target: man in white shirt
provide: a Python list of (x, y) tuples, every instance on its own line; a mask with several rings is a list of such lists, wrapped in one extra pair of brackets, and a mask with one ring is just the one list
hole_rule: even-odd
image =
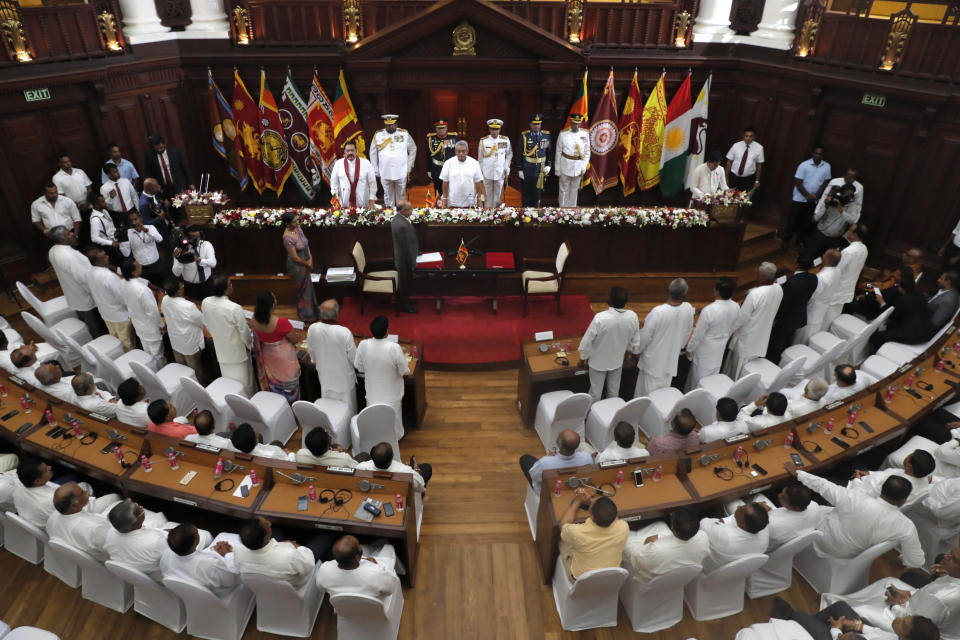
[(843, 236), (851, 223), (859, 222), (863, 199), (863, 186), (856, 180), (857, 172), (849, 168), (843, 177), (834, 179), (829, 182), (818, 202), (814, 211), (814, 219), (817, 224), (815, 232), (804, 247), (803, 254), (815, 257), (828, 248), (840, 247), (845, 244)]
[(686, 391), (690, 391), (698, 387), (701, 379), (719, 373), (727, 344), (739, 317), (740, 305), (731, 298), (736, 287), (733, 280), (726, 277), (719, 277), (715, 285), (715, 301), (702, 309), (692, 335), (686, 345), (685, 350), (691, 362), (686, 384)]
[(296, 462), (321, 466), (334, 466), (352, 468), (356, 468), (358, 462), (337, 443), (332, 442), (332, 437), (324, 427), (316, 427), (309, 431), (303, 440), (304, 446), (295, 455)]
[(122, 295), (133, 325), (144, 351), (153, 357), (158, 370), (166, 364), (163, 347), (164, 320), (160, 314), (156, 299), (147, 281), (141, 277), (143, 272), (141, 264), (133, 259), (126, 259), (120, 267), (124, 278)]
[(87, 282), (90, 292), (110, 335), (114, 336), (121, 342), (124, 352), (134, 349), (134, 334), (133, 325), (126, 307), (124, 292), (123, 278), (110, 268), (109, 256), (101, 247), (91, 246), (86, 250), (86, 255), (92, 267), (87, 275)]
[(768, 395), (763, 394), (756, 400), (742, 408), (738, 419), (744, 421), (751, 433), (756, 432), (781, 423), (787, 420), (786, 412), (788, 407), (787, 397), (781, 392), (774, 392)]
[(417, 147), (411, 135), (404, 129), (397, 127), (398, 115), (385, 113), (382, 117), (385, 127), (374, 134), (369, 149), (370, 161), (374, 174), (380, 179), (384, 194), (384, 205), (391, 209), (406, 198), (406, 183), (415, 162)]
[(593, 457), (585, 451), (579, 450), (581, 440), (579, 434), (572, 430), (567, 429), (558, 434), (557, 441), (557, 449), (551, 451), (539, 459), (529, 454), (523, 454), (520, 458), (519, 462), (521, 469), (537, 496), (541, 495), (541, 484), (543, 472), (549, 469), (555, 469), (579, 467), (593, 464)]
[[(134, 164), (122, 156), (122, 152), (119, 145), (113, 142), (109, 142), (106, 146), (106, 150), (108, 154), (107, 162), (111, 163), (118, 167), (120, 177), (127, 178), (134, 186), (138, 188), (140, 176)], [(101, 184), (105, 183), (109, 180), (106, 174), (102, 169), (101, 174)]]
[(157, 287), (162, 287), (165, 279), (170, 273), (170, 267), (167, 259), (161, 258), (157, 246), (164, 242), (163, 238), (153, 225), (145, 225), (139, 213), (133, 211), (127, 216), (128, 226), (126, 233), (126, 239), (122, 241), (119, 246), (121, 254), (125, 257), (131, 257), (142, 265), (144, 277)]
[(669, 525), (665, 522), (659, 521), (635, 531), (631, 531), (623, 552), (623, 558), (633, 579), (646, 583), (657, 577), (686, 566), (700, 566), (709, 553), (709, 540), (707, 534), (699, 528), (699, 524), (689, 510), (681, 508), (673, 510), (669, 517)]
[(323, 550), (314, 551), (310, 547), (287, 541), (279, 542), (272, 537), (271, 523), (263, 517), (254, 517), (242, 523), (239, 532), (241, 544), (233, 548), (235, 565), (241, 574), (259, 574), (273, 579), (289, 582), (296, 590), (305, 585), (315, 574), (317, 558), (324, 556)]
[(236, 426), (236, 428), (231, 434), (230, 440), (232, 449), (245, 454), (282, 460), (295, 460), (295, 454), (288, 452), (279, 446), (271, 444), (263, 444), (259, 442), (259, 436), (249, 423), (244, 422)]
[(432, 476), (432, 466), (426, 463), (420, 464), (416, 463), (415, 458), (411, 457), (411, 466), (394, 459), (393, 447), (388, 443), (382, 442), (374, 446), (370, 452), (370, 460), (359, 463), (356, 468), (360, 470), (383, 471), (394, 473), (407, 473), (412, 475), (415, 490), (423, 494), (426, 486)]
[(794, 396), (789, 398), (787, 413), (788, 418), (793, 419), (801, 417), (819, 409), (823, 406), (823, 399), (829, 387), (825, 379), (820, 377), (816, 377), (809, 380), (804, 387), (803, 394), (798, 397)]
[(80, 211), (86, 211), (89, 206), (88, 199), (93, 190), (92, 182), (85, 172), (81, 169), (73, 167), (70, 157), (66, 154), (61, 154), (58, 158), (59, 171), (53, 176), (52, 181), (57, 187), (60, 194), (65, 196), (74, 202)]
[(116, 406), (116, 416), (119, 421), (128, 425), (146, 429), (150, 422), (147, 411), (149, 404), (146, 400), (146, 390), (135, 378), (128, 378), (117, 387), (117, 394), (120, 401)]
[(183, 439), (186, 441), (213, 447), (220, 449), (233, 450), (232, 444), (230, 439), (216, 434), (215, 430), (216, 428), (214, 416), (210, 410), (202, 410), (197, 412), (193, 422), (197, 432), (198, 433), (186, 435)]
[(351, 331), (346, 327), (338, 323), (340, 308), (339, 303), (333, 299), (327, 299), (319, 307), (319, 322), (312, 323), (307, 331), (306, 339), (309, 356), (315, 365), (321, 388), (321, 397), (347, 403), (350, 416), (357, 414), (356, 377), (354, 363), (356, 356), (356, 344)]
[(120, 256), (116, 225), (107, 207), (105, 198), (98, 193), (91, 197), (90, 232), (91, 241), (96, 247), (101, 248), (110, 256), (112, 263), (119, 264)]
[(108, 210), (115, 214), (119, 219), (126, 219), (127, 214), (138, 209), (139, 197), (131, 181), (120, 176), (118, 167), (112, 163), (106, 163), (103, 169), (109, 179), (101, 185), (100, 194), (104, 197)]
[(54, 244), (48, 252), (48, 260), (54, 269), (69, 306), (85, 323), (93, 338), (106, 334), (106, 328), (90, 292), (88, 278), (91, 267), (89, 260), (75, 248), (78, 244), (78, 238), (72, 230), (62, 226), (51, 228), (47, 235)]
[(765, 159), (763, 146), (756, 141), (756, 131), (752, 126), (744, 127), (743, 139), (732, 145), (726, 156), (726, 164), (727, 182), (730, 188), (745, 192), (751, 192), (759, 186), (759, 180)]
[(337, 197), (341, 208), (355, 208), (372, 207), (376, 205), (377, 186), (373, 168), (370, 161), (364, 158), (358, 158), (355, 141), (347, 141), (343, 147), (343, 157), (335, 161), (330, 177), (330, 183), (331, 193)]
[(634, 458), (646, 457), (650, 455), (647, 449), (638, 446), (637, 431), (634, 426), (626, 422), (621, 422), (614, 427), (614, 441), (596, 456), (596, 463), (606, 462), (613, 460), (628, 460)]
[(184, 297), (185, 286), (183, 282), (173, 277), (168, 277), (163, 287), (166, 293), (160, 304), (160, 310), (166, 322), (167, 332), (176, 362), (188, 366), (196, 372), (198, 381), (205, 379), (203, 363), (203, 350), (205, 346), (205, 340), (203, 332), (203, 314), (196, 304)]
[(623, 287), (615, 286), (611, 289), (608, 299), (608, 309), (597, 313), (592, 320), (579, 344), (579, 351), (581, 362), (589, 366), (590, 388), (591, 399), (595, 402), (600, 400), (606, 385), (607, 397), (619, 397), (623, 362), (627, 351), (636, 352), (640, 338), (639, 321), (635, 312), (625, 308), (627, 303), (627, 291)]
[(824, 536), (814, 542), (813, 548), (820, 557), (852, 558), (874, 545), (887, 540), (895, 541), (899, 547), (901, 562), (908, 568), (922, 567), (925, 558), (914, 523), (898, 510), (909, 497), (911, 486), (906, 479), (896, 476), (889, 477), (882, 486), (880, 498), (873, 498), (853, 489), (840, 486), (796, 468), (792, 462), (786, 462), (784, 467), (803, 484), (820, 495), (834, 506), (833, 510), (823, 518), (819, 527)]
[(713, 195), (727, 190), (725, 170), (720, 166), (723, 159), (722, 152), (712, 150), (707, 157), (707, 161), (694, 169), (689, 178), (689, 184), (692, 200), (702, 200), (705, 195)]
[(838, 268), (842, 255), (838, 249), (829, 249), (822, 255), (822, 265), (820, 270), (817, 274), (817, 286), (807, 304), (807, 320), (805, 326), (798, 330), (794, 336), (794, 344), (806, 344), (810, 337), (829, 326), (824, 324), (828, 309), (833, 303), (839, 273)]
[(240, 541), (236, 534), (220, 534), (208, 548), (199, 548), (200, 536), (197, 527), (189, 523), (183, 523), (170, 530), (167, 536), (167, 547), (163, 552), (159, 565), (160, 574), (164, 578), (176, 578), (198, 584), (208, 589), (221, 598), (228, 596), (240, 583), (240, 574), (234, 563), (233, 552), (234, 546), (227, 539), (235, 539), (234, 545)]
[(848, 483), (847, 488), (860, 491), (874, 498), (880, 498), (883, 485), (888, 477), (897, 476), (905, 479), (911, 484), (911, 490), (908, 498), (903, 505), (904, 510), (924, 499), (931, 487), (934, 480), (933, 474), (936, 468), (936, 464), (932, 454), (922, 449), (916, 449), (905, 458), (902, 469), (885, 469), (876, 471), (856, 470), (852, 480)]
[[(38, 358), (40, 354), (38, 345), (31, 342), (14, 349), (10, 353), (11, 368), (10, 373), (19, 377), (31, 385), (36, 386), (38, 385), (35, 375), (35, 369), (41, 365)], [(57, 354), (52, 354), (55, 360)]]
[(569, 114), (569, 129), (562, 130), (558, 136), (556, 144), (555, 165), (559, 183), (559, 208), (577, 207), (578, 194), (586, 171), (590, 161), (591, 149), (589, 132), (581, 129), (581, 124), (585, 118), (585, 114)]
[(441, 170), (440, 176), (443, 186), (441, 206), (452, 207), (468, 207), (483, 206), (485, 202), (484, 180), (479, 162), (468, 155), (468, 143), (464, 140), (459, 140), (455, 145), (455, 157), (446, 160)]
[(827, 330), (832, 323), (842, 312), (843, 305), (854, 300), (858, 280), (868, 255), (868, 250), (863, 240), (868, 232), (866, 224), (857, 222), (850, 225), (843, 237), (850, 243), (841, 252), (841, 259), (837, 266), (838, 272), (833, 298), (824, 318), (823, 327)]
[(211, 295), (203, 300), (201, 307), (204, 323), (212, 338), (222, 375), (242, 382), (247, 396), (251, 396), (256, 392), (256, 388), (250, 355), (253, 344), (253, 336), (249, 323), (245, 317), (241, 306), (229, 299), (232, 289), (229, 278), (224, 275), (215, 275), (211, 280)]
[(836, 366), (834, 370), (835, 383), (830, 384), (821, 401), (822, 406), (829, 405), (839, 400), (843, 400), (857, 393), (870, 385), (873, 381), (866, 373), (858, 371), (848, 364), (842, 364)]
[(736, 435), (749, 433), (749, 429), (746, 423), (738, 417), (739, 410), (738, 403), (730, 397), (723, 397), (717, 400), (716, 407), (717, 421), (701, 428), (699, 435), (701, 443), (709, 443)]
[(703, 563), (704, 571), (710, 571), (747, 555), (765, 553), (769, 545), (768, 513), (761, 505), (754, 503), (747, 503), (738, 507), (734, 514), (723, 519), (705, 518), (700, 521), (700, 530), (706, 533), (709, 540), (710, 551)]
[[(104, 547), (111, 560), (139, 570), (159, 581), (161, 579), (160, 566), (161, 558), (166, 548), (167, 529), (175, 527), (176, 523), (165, 522), (162, 528), (150, 525), (146, 520), (148, 514), (144, 508), (129, 498), (122, 501), (111, 509), (108, 515), (112, 528), (107, 534)], [(199, 547), (205, 549), (211, 544), (212, 537), (208, 531), (199, 530)]]
[(64, 196), (60, 196), (56, 185), (52, 182), (46, 182), (44, 186), (44, 195), (31, 202), (31, 221), (38, 230), (45, 235), (54, 227), (61, 226), (72, 229), (75, 234), (79, 234), (80, 230), (81, 216), (75, 203)]
[(71, 384), (72, 376), (64, 377), (61, 367), (55, 363), (45, 363), (37, 367), (34, 373), (37, 383), (37, 388), (47, 394), (64, 402), (70, 403), (74, 403), (76, 399)]
[(508, 137), (500, 135), (503, 121), (497, 118), (487, 119), (489, 135), (480, 139), (478, 146), (478, 160), (483, 178), (483, 190), (487, 207), (495, 208), (503, 202), (505, 186), (509, 176), (513, 155), (511, 143)]
[(752, 359), (764, 356), (767, 351), (772, 327), (783, 296), (783, 289), (775, 283), (777, 268), (772, 262), (762, 262), (758, 270), (759, 284), (750, 290), (741, 306), (736, 325), (730, 339), (730, 352), (723, 370), (731, 379), (737, 380), (744, 364)]
[(637, 355), (638, 375), (634, 397), (646, 396), (655, 391), (669, 386), (672, 379), (677, 373), (678, 361), (681, 350), (687, 341), (693, 328), (694, 309), (685, 299), (688, 289), (686, 281), (681, 278), (675, 278), (668, 287), (668, 301), (652, 309), (644, 319), (643, 327), (632, 349)]
[(357, 539), (349, 534), (339, 539), (333, 546), (332, 551), (334, 559), (321, 564), (316, 571), (316, 584), (332, 597), (344, 594), (367, 596), (379, 600), (384, 600), (394, 597), (402, 597), (400, 582), (396, 572), (396, 553), (392, 545), (385, 543), (377, 547), (362, 547)]
[[(14, 493), (13, 499), (16, 512), (24, 519), (39, 528), (44, 529), (50, 516), (55, 511), (54, 496), (60, 485), (52, 482), (53, 468), (38, 457), (28, 457), (19, 461), (16, 473), (21, 485)], [(88, 497), (87, 511), (106, 514), (119, 500), (119, 496), (112, 494), (94, 499), (92, 487), (86, 483), (77, 484)]]
[(402, 402), (404, 391), (404, 376), (410, 372), (406, 357), (399, 344), (388, 339), (389, 322), (385, 316), (377, 316), (371, 322), (370, 327), (372, 338), (361, 341), (357, 349), (354, 365), (357, 371), (365, 375), (366, 405), (383, 404), (391, 406), (395, 412), (395, 431), (398, 441), (404, 434), (402, 419)]
[[(758, 494), (753, 502), (760, 505), (767, 511), (769, 520), (768, 528), (769, 536), (768, 552), (772, 551), (806, 531), (817, 529), (821, 521), (829, 510), (812, 501), (812, 491), (798, 482), (792, 482), (781, 489), (777, 496), (781, 506), (778, 507), (763, 494)], [(728, 513), (745, 502), (736, 500), (724, 507)]]
[[(106, 536), (112, 527), (104, 512), (100, 512), (87, 508), (90, 503), (90, 496), (80, 485), (70, 482), (60, 486), (54, 491), (52, 501), (54, 511), (49, 515), (46, 525), (46, 530), (51, 539), (57, 539), (81, 550), (101, 561), (108, 559), (108, 555), (105, 549)], [(112, 504), (119, 502), (119, 496), (113, 496), (117, 499)]]
[(186, 227), (186, 235), (181, 246), (175, 248), (173, 252), (172, 273), (184, 282), (187, 295), (196, 300), (203, 300), (209, 293), (209, 285), (212, 272), (217, 264), (217, 260), (213, 244), (203, 238), (201, 225), (192, 224)]
[(116, 418), (117, 399), (107, 392), (97, 389), (94, 378), (91, 374), (82, 372), (74, 376), (71, 381), (74, 397), (74, 402), (88, 412), (96, 413), (111, 419)]

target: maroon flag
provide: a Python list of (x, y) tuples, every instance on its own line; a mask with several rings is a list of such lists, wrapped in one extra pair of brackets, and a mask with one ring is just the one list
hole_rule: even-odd
[(614, 87), (614, 73), (611, 69), (601, 98), (591, 121), (590, 134), (591, 154), (587, 175), (594, 188), (596, 194), (600, 194), (603, 190), (616, 186), (619, 172), (617, 147), (618, 141), (618, 115)]

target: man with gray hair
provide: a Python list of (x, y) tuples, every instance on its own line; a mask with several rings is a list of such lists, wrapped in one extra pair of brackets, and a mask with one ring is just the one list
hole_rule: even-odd
[(71, 382), (76, 404), (87, 411), (99, 414), (111, 419), (116, 418), (116, 398), (107, 392), (96, 388), (94, 377), (88, 373), (81, 373), (74, 376)]
[(440, 206), (449, 207), (466, 207), (483, 206), (485, 202), (484, 180), (479, 162), (468, 155), (468, 145), (467, 141), (459, 140), (455, 146), (455, 157), (446, 160), (440, 173), (440, 178), (443, 183), (443, 195)]
[(49, 238), (55, 245), (48, 251), (48, 259), (55, 272), (69, 307), (83, 320), (93, 338), (105, 335), (107, 331), (90, 291), (88, 280), (89, 273), (92, 267), (88, 259), (76, 249), (78, 239), (74, 231), (63, 226), (56, 226), (49, 230)]
[(772, 262), (762, 262), (758, 270), (759, 284), (750, 290), (741, 306), (738, 318), (729, 343), (729, 352), (723, 372), (734, 380), (738, 378), (744, 363), (766, 354), (773, 324), (783, 296), (783, 289), (775, 283), (777, 268)]
[(347, 403), (350, 416), (357, 414), (356, 376), (353, 364), (356, 356), (356, 345), (351, 331), (346, 327), (338, 323), (340, 307), (336, 300), (328, 299), (321, 304), (319, 310), (319, 322), (312, 323), (307, 332), (307, 346), (310, 357), (315, 364), (321, 388), (321, 397)]
[(787, 418), (797, 418), (808, 414), (821, 408), (822, 404), (822, 400), (828, 389), (828, 384), (824, 378), (820, 377), (810, 378), (804, 387), (803, 394), (798, 397), (788, 397), (789, 401), (788, 405), (787, 414)]
[(668, 301), (656, 307), (645, 317), (639, 338), (634, 344), (632, 351), (638, 355), (638, 375), (634, 397), (646, 396), (658, 389), (669, 386), (672, 379), (676, 374), (680, 352), (687, 341), (693, 328), (694, 309), (685, 299), (689, 287), (683, 278), (675, 278), (668, 287)]

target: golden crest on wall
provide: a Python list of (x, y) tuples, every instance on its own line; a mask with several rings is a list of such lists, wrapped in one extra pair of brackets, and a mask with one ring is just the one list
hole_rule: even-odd
[(453, 43), (454, 47), (453, 56), (476, 56), (476, 32), (474, 28), (465, 21), (462, 21), (453, 31)]

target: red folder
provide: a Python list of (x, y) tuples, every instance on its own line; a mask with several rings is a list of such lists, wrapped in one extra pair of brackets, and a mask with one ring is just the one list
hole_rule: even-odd
[(514, 254), (511, 252), (488, 252), (486, 255), (486, 267), (489, 269), (515, 269)]

